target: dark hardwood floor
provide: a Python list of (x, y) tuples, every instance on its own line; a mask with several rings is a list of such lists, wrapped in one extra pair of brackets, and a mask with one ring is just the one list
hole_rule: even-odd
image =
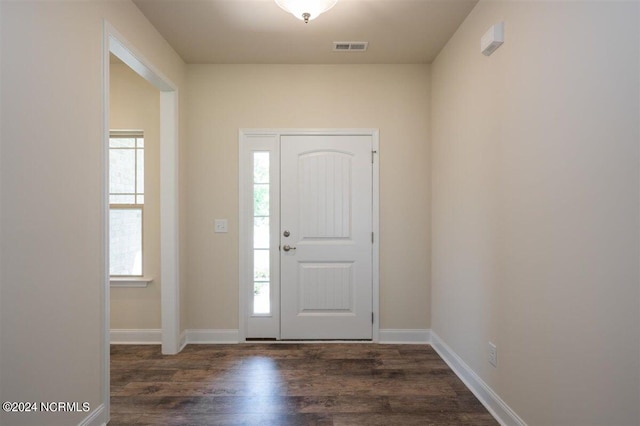
[(238, 345), (189, 345), (179, 355), (162, 356), (159, 346), (111, 346), (111, 426), (139, 424), (154, 425), (327, 425), (403, 426), (418, 425), (494, 425), (498, 424), (430, 346), (416, 345), (340, 344), (242, 344)]

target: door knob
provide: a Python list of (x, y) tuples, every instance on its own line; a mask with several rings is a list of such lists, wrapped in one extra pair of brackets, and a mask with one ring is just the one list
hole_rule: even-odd
[(292, 247), (288, 245), (284, 245), (283, 248), (283, 249), (285, 252), (289, 252), (291, 250), (295, 250), (296, 248), (297, 247)]

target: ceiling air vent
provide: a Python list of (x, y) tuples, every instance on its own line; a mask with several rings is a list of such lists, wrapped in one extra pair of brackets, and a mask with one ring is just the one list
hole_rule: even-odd
[(358, 51), (362, 52), (367, 50), (368, 42), (333, 42), (333, 51)]

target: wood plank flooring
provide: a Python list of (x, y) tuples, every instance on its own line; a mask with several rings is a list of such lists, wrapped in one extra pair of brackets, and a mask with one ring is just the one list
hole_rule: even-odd
[(111, 420), (109, 425), (272, 425), (277, 426), (302, 425), (333, 426), (352, 425), (380, 426), (402, 425), (468, 425), (481, 426), (498, 424), (430, 346), (420, 345), (332, 344), (261, 344), (232, 345), (189, 345), (178, 355), (162, 356), (159, 346), (115, 345), (111, 346)]

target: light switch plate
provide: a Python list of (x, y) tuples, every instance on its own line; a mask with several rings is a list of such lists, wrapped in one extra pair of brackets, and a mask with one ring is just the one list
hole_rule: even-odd
[(217, 233), (227, 233), (228, 231), (228, 223), (227, 219), (215, 219), (214, 224), (214, 232)]

